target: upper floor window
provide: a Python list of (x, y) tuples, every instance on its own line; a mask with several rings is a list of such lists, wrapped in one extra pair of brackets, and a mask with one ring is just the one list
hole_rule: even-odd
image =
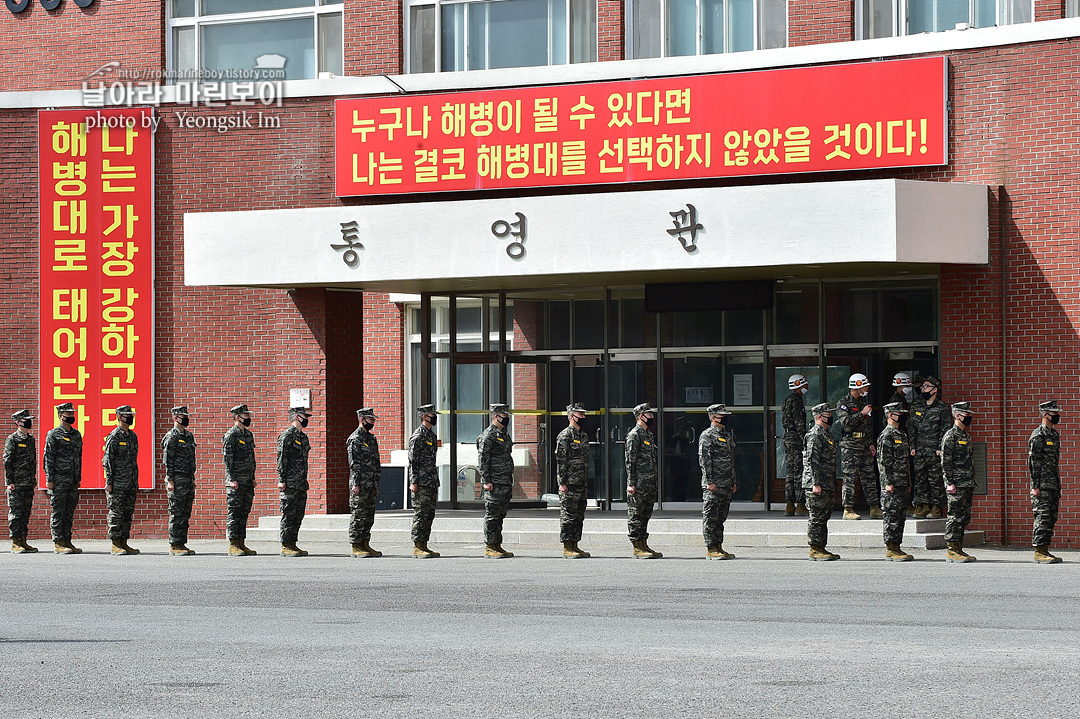
[(181, 79), (240, 80), (251, 79), (250, 71), (284, 69), (284, 79), (314, 79), (322, 72), (343, 74), (343, 49), (342, 0), (169, 0), (168, 57), (172, 77)]
[(787, 0), (629, 0), (628, 5), (628, 57), (647, 58), (710, 54), (782, 47), (787, 46)]
[(405, 0), (406, 72), (415, 73), (555, 65), (595, 61), (597, 56), (597, 13), (595, 0)]
[(950, 30), (965, 26), (979, 28), (1033, 21), (1033, 0), (856, 0), (855, 5), (856, 40)]
[(1065, 16), (1067, 18), (1080, 16), (1080, 0), (1066, 0), (1065, 7)]

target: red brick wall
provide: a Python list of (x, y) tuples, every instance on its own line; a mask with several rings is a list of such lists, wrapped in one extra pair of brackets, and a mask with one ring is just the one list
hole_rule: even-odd
[(1036, 21), (1059, 19), (1065, 17), (1065, 4), (1064, 0), (1035, 0), (1034, 5), (1034, 17)]
[(403, 72), (403, 2), (399, 0), (345, 0), (343, 23), (345, 28), (343, 65), (346, 75), (353, 76), (362, 75), (399, 74)]
[[(405, 448), (408, 436), (415, 427), (415, 416), (405, 418), (404, 376), (402, 370), (404, 363), (404, 312), (401, 305), (391, 303), (386, 293), (365, 293), (362, 312), (363, 353), (364, 357), (363, 405), (374, 407), (379, 420), (376, 427), (382, 462), (388, 462), (392, 450)], [(354, 354), (357, 362), (360, 358), (360, 348), (356, 347)]]
[(792, 47), (824, 43), (850, 41), (854, 39), (854, 4), (850, 2), (838, 2), (834, 0), (802, 0), (788, 3), (788, 45)]
[(599, 61), (622, 60), (625, 56), (625, 3), (621, 0), (597, 0), (598, 28), (598, 48), (597, 57)]

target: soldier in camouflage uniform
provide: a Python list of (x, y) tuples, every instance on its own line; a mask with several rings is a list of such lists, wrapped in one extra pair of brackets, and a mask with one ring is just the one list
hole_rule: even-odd
[(279, 478), (278, 486), (281, 510), (280, 537), (281, 541), (281, 556), (290, 557), (307, 556), (308, 552), (297, 547), (298, 534), (305, 513), (308, 490), (308, 457), (311, 448), (308, 436), (304, 431), (312, 415), (303, 408), (290, 408), (289, 413), (290, 425), (277, 439), (277, 471)]
[(195, 449), (197, 445), (192, 434), (187, 428), (191, 419), (186, 405), (171, 408), (171, 414), (174, 425), (162, 439), (163, 457), (170, 518), (169, 525), (170, 555), (177, 556), (193, 555), (196, 553), (185, 545), (188, 537), (189, 524), (195, 496), (195, 486), (194, 475), (196, 470)]
[(108, 510), (108, 529), (114, 555), (132, 555), (140, 553), (128, 544), (138, 487), (138, 437), (131, 427), (135, 418), (135, 412), (129, 404), (116, 408), (117, 427), (112, 430), (105, 440), (102, 463), (105, 476), (105, 487)]
[(507, 430), (510, 417), (509, 407), (504, 404), (491, 404), (492, 422), (478, 437), (476, 442), (479, 460), (479, 469), (485, 504), (485, 558), (507, 558), (515, 556), (502, 548), (502, 526), (512, 498), (514, 477), (514, 464), (512, 456), (513, 440)]
[(919, 384), (920, 396), (914, 400), (910, 408), (907, 431), (913, 457), (915, 476), (914, 498), (915, 508), (914, 517), (935, 519), (942, 517), (941, 508), (946, 502), (943, 480), (941, 474), (941, 442), (953, 422), (949, 408), (940, 398), (941, 383), (936, 377), (928, 376)]
[(350, 470), (350, 509), (352, 514), (349, 526), (349, 536), (352, 547), (351, 556), (362, 558), (380, 557), (383, 553), (370, 547), (371, 528), (373, 524), (381, 474), (381, 463), (377, 439), (372, 432), (377, 418), (372, 407), (357, 410), (358, 428), (347, 438), (346, 447)]
[(888, 424), (878, 437), (876, 457), (882, 486), (880, 498), (883, 515), (883, 538), (887, 549), (886, 558), (891, 561), (911, 561), (913, 556), (901, 550), (906, 516), (908, 491), (910, 482), (910, 452), (906, 436), (901, 427), (901, 418), (907, 413), (900, 402), (891, 402), (882, 407)]
[[(905, 411), (900, 420), (900, 431), (907, 435), (907, 424), (909, 416), (907, 412), (910, 407), (910, 402), (914, 396), (911, 375), (906, 372), (898, 372), (893, 377), (892, 384), (894, 391), (886, 404), (898, 403)], [(915, 511), (913, 501), (914, 482), (909, 482), (909, 500), (906, 509), (907, 514), (913, 515)], [(909, 477), (914, 477), (913, 468), (909, 468)], [(909, 456), (909, 465), (912, 461)]]
[(1060, 417), (1060, 410), (1055, 400), (1040, 403), (1041, 423), (1033, 432), (1028, 441), (1029, 453), (1027, 465), (1031, 482), (1030, 494), (1034, 518), (1033, 535), (1034, 561), (1049, 564), (1062, 562), (1061, 558), (1053, 555), (1048, 551), (1057, 520), (1061, 489), (1059, 466), (1060, 442), (1059, 433), (1055, 427)]
[(12, 546), (12, 553), (34, 553), (39, 550), (27, 543), (28, 524), (31, 512), (37, 479), (37, 460), (36, 439), (30, 432), (34, 416), (26, 409), (14, 413), (12, 417), (17, 430), (6, 438), (3, 457), (5, 470), (7, 500), (9, 507), (9, 529)]
[(627, 435), (625, 442), (626, 494), (628, 509), (628, 528), (635, 558), (659, 558), (663, 555), (647, 546), (648, 524), (651, 517), (658, 490), (657, 449), (656, 437), (653, 431), (657, 410), (645, 402), (633, 408), (636, 424)]
[(854, 509), (857, 482), (861, 482), (864, 496), (870, 507), (870, 518), (881, 518), (878, 488), (874, 472), (874, 456), (876, 451), (873, 441), (871, 407), (867, 398), (870, 383), (866, 376), (856, 373), (849, 377), (849, 392), (837, 401), (836, 410), (841, 425), (842, 433), (840, 442), (841, 468), (843, 476), (842, 499), (844, 510), (843, 518), (847, 520), (857, 520), (862, 518)]
[(437, 414), (433, 404), (425, 404), (417, 408), (421, 423), (409, 438), (408, 451), (410, 484), (414, 513), (412, 524), (413, 556), (419, 558), (436, 558), (441, 555), (428, 547), (440, 483), (437, 467), (438, 440), (434, 429), (437, 422)]
[(256, 551), (246, 546), (246, 526), (253, 500), (256, 483), (255, 477), (256, 465), (253, 435), (248, 428), (251, 422), (251, 415), (246, 403), (231, 408), (230, 412), (234, 419), (234, 424), (223, 437), (223, 455), (226, 477), (227, 511), (227, 534), (230, 556), (243, 556), (256, 555)]
[(82, 452), (83, 444), (82, 435), (74, 426), (76, 415), (72, 403), (68, 402), (55, 407), (61, 423), (47, 433), (43, 458), (43, 467), (46, 477), (46, 490), (51, 502), (51, 532), (54, 544), (54, 551), (58, 554), (77, 554), (83, 551), (71, 543), (73, 516), (78, 503), (81, 483)]
[(567, 559), (586, 558), (592, 556), (577, 545), (581, 539), (586, 507), (590, 458), (589, 437), (581, 426), (587, 415), (585, 408), (579, 402), (567, 406), (568, 427), (561, 431), (556, 440), (557, 473), (560, 502), (560, 539), (563, 544), (563, 554)]
[(808, 543), (810, 547), (809, 558), (816, 561), (829, 561), (839, 559), (839, 555), (827, 550), (828, 530), (828, 521), (833, 512), (835, 480), (836, 448), (830, 432), (830, 427), (833, 421), (833, 409), (826, 403), (821, 403), (810, 409), (815, 421), (806, 436), (803, 458), (803, 476), (802, 483), (809, 515), (807, 527)]
[(728, 514), (733, 493), (737, 491), (734, 462), (735, 440), (733, 432), (726, 426), (731, 415), (724, 404), (712, 404), (707, 410), (711, 424), (698, 438), (698, 459), (702, 474), (703, 506), (703, 533), (708, 558), (719, 560), (733, 559), (734, 555), (723, 550), (724, 527)]
[(809, 387), (808, 381), (801, 373), (789, 376), (788, 386), (792, 391), (785, 399), (781, 407), (781, 422), (784, 432), (783, 442), (786, 470), (785, 493), (786, 504), (785, 516), (806, 515), (807, 511), (802, 490), (802, 456), (806, 431), (806, 416), (803, 398)]
[(975, 485), (970, 436), (967, 431), (973, 417), (969, 402), (957, 402), (951, 406), (954, 423), (945, 434), (941, 444), (941, 464), (948, 504), (945, 538), (947, 543), (947, 561), (964, 563), (976, 560), (963, 550), (964, 532), (970, 520), (972, 498)]

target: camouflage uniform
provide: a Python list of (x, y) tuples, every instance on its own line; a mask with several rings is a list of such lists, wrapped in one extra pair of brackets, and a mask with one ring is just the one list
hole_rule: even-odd
[(32, 508), (35, 487), (37, 480), (37, 459), (36, 440), (34, 435), (19, 430), (13, 433), (6, 439), (3, 458), (5, 471), (7, 499), (9, 507), (9, 530), (11, 538), (25, 538), (28, 532), (28, 523)]
[(431, 529), (434, 516), (440, 483), (437, 467), (438, 440), (435, 431), (421, 423), (411, 435), (408, 445), (409, 474), (410, 484), (415, 484), (417, 489), (412, 496), (414, 512), (411, 535), (414, 542), (427, 542), (430, 538)]
[(646, 540), (648, 536), (648, 524), (651, 518), (658, 491), (657, 448), (655, 434), (636, 423), (625, 438), (625, 451), (626, 485), (635, 487), (635, 494), (627, 494), (628, 514), (628, 534), (631, 541)]
[[(254, 497), (256, 464), (255, 455), (255, 445), (252, 434), (246, 426), (234, 424), (225, 434), (222, 443), (226, 478), (227, 510), (227, 539), (232, 540), (242, 540), (246, 538), (246, 525)], [(237, 482), (237, 488), (233, 489), (230, 485), (233, 481)]]
[(801, 391), (794, 391), (785, 398), (781, 408), (781, 423), (784, 431), (783, 444), (785, 455), (786, 472), (785, 489), (785, 502), (790, 503), (800, 503), (804, 500), (801, 485), (803, 472), (802, 457), (806, 432), (806, 421), (805, 408)]
[[(827, 523), (833, 511), (833, 498), (835, 485), (836, 447), (829, 430), (815, 423), (806, 435), (803, 459), (803, 471), (802, 484), (809, 516), (807, 528), (808, 544), (812, 547), (825, 547), (828, 539), (828, 528)], [(813, 494), (813, 488), (816, 484), (821, 487), (821, 494)]]
[(138, 438), (134, 431), (118, 426), (110, 432), (105, 441), (102, 463), (105, 473), (106, 485), (111, 485), (112, 490), (106, 492), (108, 511), (108, 530), (110, 539), (116, 542), (125, 542), (129, 539), (138, 486)]
[(51, 526), (51, 533), (54, 543), (71, 542), (73, 516), (79, 500), (79, 489), (81, 485), (81, 474), (83, 441), (80, 432), (72, 426), (62, 422), (58, 426), (47, 432), (43, 458), (43, 467), (47, 481), (53, 484), (53, 489), (48, 490), (52, 507)]
[[(900, 428), (887, 425), (877, 439), (877, 462), (882, 489), (880, 497), (883, 516), (883, 538), (886, 545), (902, 543), (906, 518), (908, 493), (910, 481), (910, 451), (906, 436)], [(891, 484), (894, 492), (888, 493), (884, 488)]]
[(838, 418), (842, 431), (840, 443), (841, 467), (843, 476), (842, 495), (842, 505), (846, 508), (854, 507), (856, 491), (856, 483), (861, 481), (864, 497), (869, 505), (873, 507), (879, 504), (878, 488), (874, 472), (874, 459), (870, 451), (873, 445), (872, 428), (872, 418), (860, 412), (870, 403), (866, 397), (853, 398), (849, 392), (837, 401), (836, 407)]
[(1032, 489), (1040, 490), (1039, 496), (1031, 496), (1034, 519), (1032, 543), (1034, 547), (1047, 547), (1051, 542), (1057, 520), (1061, 489), (1059, 469), (1060, 439), (1057, 429), (1040, 424), (1032, 433), (1028, 442), (1029, 454), (1027, 462)]
[[(375, 435), (361, 425), (347, 438), (346, 447), (350, 470), (350, 495), (349, 504), (352, 515), (349, 526), (349, 537), (352, 544), (356, 545), (370, 540), (381, 473), (381, 467), (378, 444)], [(357, 488), (360, 493), (354, 493)]]
[(956, 488), (955, 494), (947, 494), (948, 509), (945, 533), (946, 542), (963, 542), (965, 528), (969, 524), (973, 492), (975, 485), (970, 438), (968, 432), (954, 423), (942, 439), (940, 460), (945, 485), (954, 484)]
[(587, 485), (590, 461), (589, 438), (585, 432), (571, 426), (566, 427), (558, 436), (556, 442), (557, 476), (559, 485), (567, 485), (567, 492), (560, 491), (560, 542), (577, 542), (581, 540), (587, 500)]
[(294, 425), (290, 425), (277, 439), (277, 470), (280, 483), (285, 484), (285, 489), (279, 491), (281, 511), (280, 536), (282, 545), (295, 544), (305, 511), (308, 491), (308, 458), (311, 448), (308, 435)]
[(492, 490), (484, 490), (483, 497), (485, 504), (485, 541), (487, 545), (501, 546), (502, 540), (502, 526), (512, 498), (514, 477), (514, 465), (512, 454), (513, 441), (508, 432), (492, 423), (478, 437), (476, 442), (479, 458), (479, 468), (481, 484), (493, 484)]
[(191, 432), (182, 427), (175, 426), (162, 438), (163, 457), (162, 461), (165, 466), (166, 481), (174, 483), (174, 489), (167, 492), (170, 518), (169, 527), (170, 544), (174, 546), (187, 544), (189, 525), (195, 495), (195, 486), (194, 475), (196, 470), (195, 449), (197, 445)]
[[(702, 474), (703, 506), (703, 530), (704, 540), (707, 547), (722, 544), (724, 536), (724, 524), (728, 516), (733, 489), (736, 481), (734, 465), (735, 440), (733, 433), (729, 430), (712, 424), (698, 437), (698, 459)], [(715, 491), (709, 491), (708, 484), (715, 484)]]
[(946, 503), (944, 484), (942, 480), (940, 459), (937, 454), (944, 436), (953, 422), (949, 406), (938, 397), (932, 405), (928, 405), (923, 398), (917, 397), (910, 407), (907, 431), (910, 447), (916, 451), (913, 462), (915, 473), (914, 501), (916, 505), (940, 506)]

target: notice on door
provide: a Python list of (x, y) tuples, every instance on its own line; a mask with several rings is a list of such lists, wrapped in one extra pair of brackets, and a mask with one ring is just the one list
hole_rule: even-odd
[(753, 375), (749, 374), (735, 374), (733, 381), (733, 399), (732, 404), (738, 406), (745, 406), (753, 404), (752, 400), (753, 392)]
[(710, 385), (703, 387), (685, 387), (685, 400), (687, 405), (700, 405), (698, 404), (708, 405), (713, 403), (713, 389)]

